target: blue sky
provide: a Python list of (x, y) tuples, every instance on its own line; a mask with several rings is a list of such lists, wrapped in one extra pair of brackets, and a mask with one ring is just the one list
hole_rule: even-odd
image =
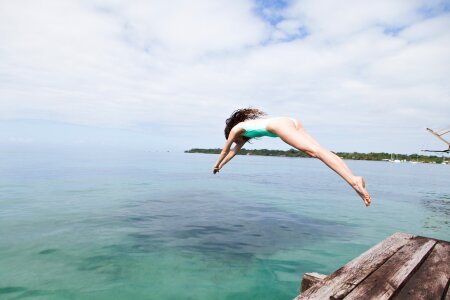
[[(0, 1), (0, 146), (11, 148), (38, 147), (105, 147), (179, 151), (195, 147), (221, 148), (224, 143), (223, 129), (225, 120), (234, 109), (250, 106), (259, 107), (273, 116), (290, 116), (298, 118), (323, 145), (334, 151), (380, 151), (414, 153), (426, 148), (445, 148), (443, 144), (426, 132), (425, 127), (439, 129), (450, 125), (450, 1), (312, 1), (246, 1), (205, 0), (191, 1), (51, 1)], [(289, 149), (278, 139), (265, 138), (254, 142), (246, 148)]]

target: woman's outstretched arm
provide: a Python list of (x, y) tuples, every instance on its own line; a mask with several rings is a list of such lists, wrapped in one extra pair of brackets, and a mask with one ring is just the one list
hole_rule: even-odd
[[(238, 138), (239, 134), (240, 133), (236, 130), (231, 130), (231, 131), (226, 142), (224, 147), (221, 152), (214, 166), (213, 171), (214, 174), (218, 172), (223, 166), (225, 164), (234, 156), (245, 143), (246, 141)], [(236, 145), (230, 153), (230, 149), (233, 142), (237, 143), (236, 144)]]
[(219, 171), (228, 161), (229, 161), (236, 155), (243, 146), (244, 145), (246, 141), (237, 141), (235, 147), (230, 151), (227, 154), (219, 164), (217, 167)]

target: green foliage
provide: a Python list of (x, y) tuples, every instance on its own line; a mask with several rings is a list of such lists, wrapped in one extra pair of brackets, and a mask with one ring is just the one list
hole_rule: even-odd
[[(361, 160), (370, 160), (377, 161), (395, 159), (403, 161), (416, 161), (424, 163), (441, 163), (444, 158), (437, 156), (433, 156), (414, 154), (406, 155), (408, 154), (394, 154), (383, 152), (376, 153), (376, 152), (365, 153), (351, 152), (335, 152), (335, 154), (344, 159)], [(243, 148), (238, 152), (238, 155), (247, 155), (270, 156), (293, 157), (310, 157), (305, 153), (296, 149), (284, 150), (277, 150), (261, 149), (251, 150)], [(193, 148), (184, 152), (187, 153), (193, 153), (216, 154), (220, 154), (221, 150), (220, 148), (210, 149)]]

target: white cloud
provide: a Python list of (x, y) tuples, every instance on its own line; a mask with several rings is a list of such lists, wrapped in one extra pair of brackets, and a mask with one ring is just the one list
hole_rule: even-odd
[(321, 0), (301, 0), (294, 1), (293, 5), (286, 9), (285, 15), (302, 20), (307, 26), (313, 34), (323, 36), (332, 39), (337, 39), (347, 35), (357, 33), (368, 29), (374, 26), (403, 26), (419, 19), (417, 8), (427, 2), (412, 0), (402, 0), (396, 1), (382, 0), (378, 1), (362, 0), (337, 1)]
[[(402, 128), (411, 134), (428, 126), (442, 127), (448, 124), (450, 63), (450, 20), (448, 12), (441, 11), (438, 1), (349, 1), (345, 3), (333, 1), (292, 1), (285, 9), (263, 8), (264, 14), (278, 17), (281, 21), (272, 23), (256, 15), (256, 3), (250, 1), (84, 1), (4, 1), (0, 2), (0, 120), (25, 119), (51, 120), (93, 126), (138, 128), (148, 123), (159, 124), (182, 135), (203, 136), (209, 139), (211, 146), (222, 140), (223, 121), (234, 108), (250, 105), (259, 105), (273, 115), (294, 115), (324, 139), (338, 138), (336, 147), (346, 150), (359, 150), (359, 144), (346, 138), (359, 127), (378, 130), (380, 136), (391, 134), (390, 128)], [(326, 128), (337, 125), (341, 129), (331, 137)], [(411, 137), (398, 148), (415, 144)]]
[(153, 43), (161, 46), (163, 50), (178, 57), (183, 57), (187, 54), (194, 55), (200, 55), (204, 53), (217, 51), (221, 52), (239, 49), (243, 47), (258, 44), (260, 40), (264, 38), (266, 27), (264, 23), (251, 13), (252, 7), (250, 1), (214, 1), (202, 0), (196, 1), (178, 0), (176, 1), (163, 1), (140, 2), (132, 4), (117, 12), (127, 24), (127, 34), (131, 35), (131, 40), (142, 46), (151, 48)]

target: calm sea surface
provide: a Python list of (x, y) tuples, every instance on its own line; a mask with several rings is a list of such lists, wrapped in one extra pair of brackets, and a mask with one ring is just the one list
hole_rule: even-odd
[(362, 201), (344, 181), (319, 161), (312, 159), (272, 157), (237, 156), (217, 175), (210, 174), (217, 155), (155, 152), (78, 152), (43, 153), (25, 152), (2, 153), (0, 160), (0, 299), (292, 299), (297, 293), (303, 272), (330, 273), (393, 233), (399, 231), (450, 240), (450, 165), (438, 165), (357, 161), (346, 161), (354, 173), (365, 177), (368, 189), (373, 197), (373, 206), (366, 208)]

